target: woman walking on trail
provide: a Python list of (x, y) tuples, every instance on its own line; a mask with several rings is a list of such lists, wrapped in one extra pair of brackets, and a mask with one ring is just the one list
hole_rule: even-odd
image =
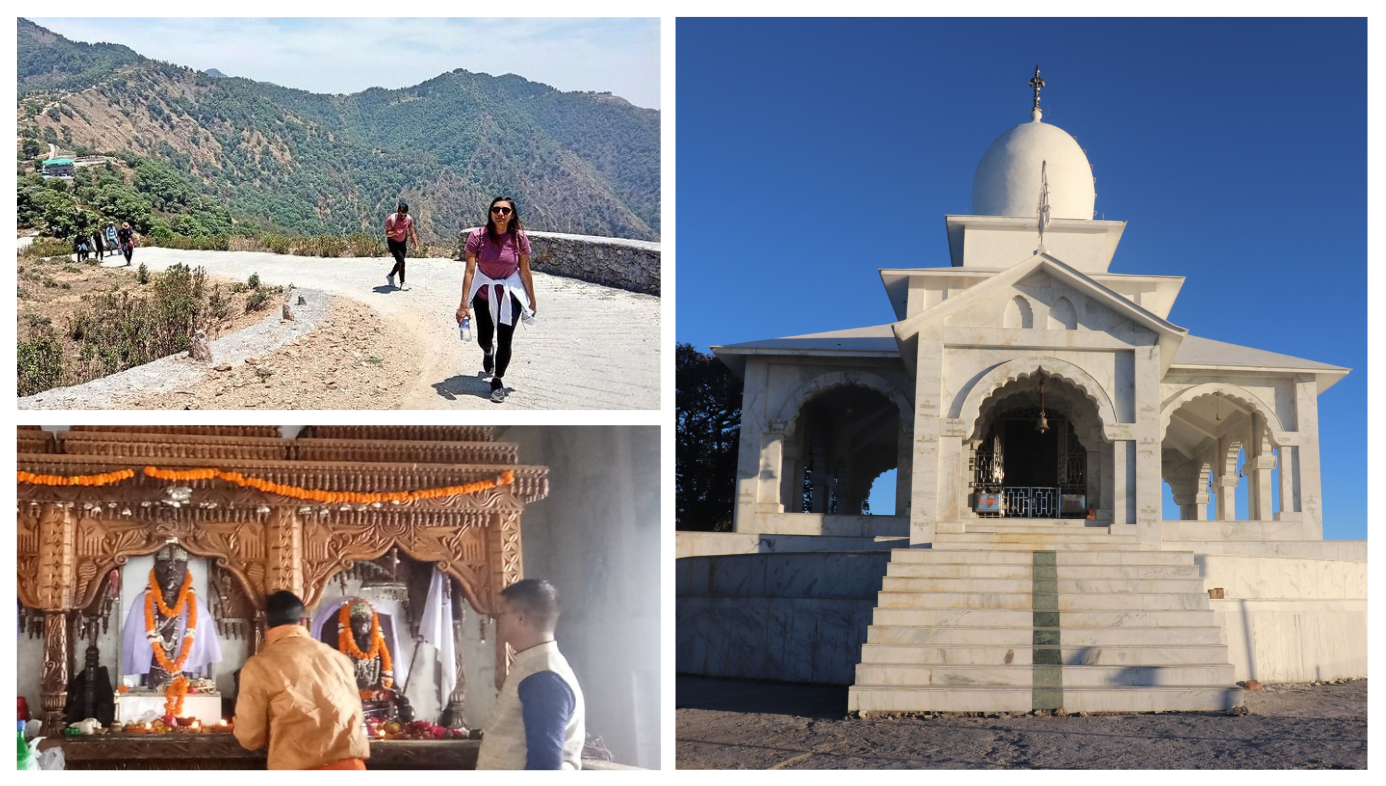
[(88, 245), (89, 239), (84, 231), (79, 231), (74, 240), (74, 250), (77, 262), (85, 262), (88, 257)]
[(91, 233), (92, 242), (96, 257), (99, 262), (104, 260), (104, 252), (105, 250), (101, 231), (99, 227)]
[(120, 229), (117, 232), (117, 239), (120, 251), (126, 260), (125, 267), (131, 264), (133, 252), (136, 244), (134, 233), (128, 222), (123, 222)]
[[(389, 251), (395, 260), (395, 264), (387, 276), (387, 282), (390, 287), (406, 291), (405, 278), (405, 260), (407, 252), (407, 241), (411, 240), (416, 248), (420, 246), (414, 228), (414, 220), (408, 213), (409, 209), (407, 203), (399, 201), (396, 213), (389, 214), (385, 223), (386, 240)], [(399, 284), (396, 288), (395, 279), (397, 273), (399, 277)]]
[[(529, 264), (531, 251), (530, 243), (523, 231), (514, 201), (508, 197), (498, 197), (491, 202), (486, 226), (472, 231), (466, 242), (466, 270), (463, 286), (463, 299), (455, 315), (459, 323), (474, 310), (478, 342), (483, 352), (483, 371), (491, 376), (491, 401), (501, 403), (506, 395), (503, 378), (511, 358), (511, 345), (517, 317), (532, 323), (537, 307)], [(493, 333), (496, 340), (493, 351)]]

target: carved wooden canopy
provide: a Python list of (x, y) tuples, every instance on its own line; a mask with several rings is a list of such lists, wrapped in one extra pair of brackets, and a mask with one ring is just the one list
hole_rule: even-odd
[[(357, 561), (376, 559), (395, 546), (417, 560), (432, 562), (459, 580), (470, 603), (482, 613), (494, 613), (498, 591), (522, 577), (520, 519), (524, 505), (548, 495), (547, 467), (519, 465), (516, 446), (495, 441), (495, 430), (487, 427), (308, 426), (295, 438), (283, 438), (278, 427), (96, 427), (79, 427), (57, 434), (21, 427), (17, 435), (18, 470), (38, 475), (83, 476), (132, 469), (135, 477), (101, 487), (18, 484), (18, 594), (25, 607), (64, 612), (90, 605), (100, 587), (98, 578), (133, 556), (151, 554), (174, 537), (191, 553), (214, 560), (241, 580), (248, 596), (260, 605), (266, 593), (287, 588), (315, 607), (328, 580)], [(287, 486), (335, 492), (384, 493), (451, 487), (496, 478), (509, 469), (515, 482), (476, 493), (410, 501), (355, 504), (306, 501), (237, 485), (223, 480), (167, 481), (145, 475), (146, 465), (173, 470), (216, 469)]]

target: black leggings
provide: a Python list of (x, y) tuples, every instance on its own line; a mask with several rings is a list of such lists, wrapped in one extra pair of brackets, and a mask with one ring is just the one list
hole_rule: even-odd
[(120, 246), (120, 249), (128, 265), (131, 262), (134, 246), (129, 244)]
[(478, 293), (473, 299), (471, 307), (477, 330), (478, 343), (486, 354), (491, 354), (493, 331), (497, 334), (499, 347), (496, 349), (493, 379), (503, 378), (512, 354), (511, 344), (516, 324), (519, 322), (522, 311), (518, 299), (511, 295), (513, 320), (511, 325), (493, 325), (490, 312), (489, 301)]
[(407, 250), (407, 242), (387, 238), (387, 244), (390, 252), (396, 261), (388, 276), (393, 276), (398, 275), (401, 286), (405, 281), (405, 262)]

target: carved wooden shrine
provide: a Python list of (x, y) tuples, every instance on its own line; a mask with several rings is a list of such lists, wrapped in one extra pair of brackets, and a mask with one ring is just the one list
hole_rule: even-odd
[[(104, 576), (131, 557), (152, 554), (171, 539), (236, 577), (250, 602), (260, 607), (267, 593), (287, 588), (315, 608), (329, 580), (361, 561), (378, 559), (394, 548), (419, 561), (432, 563), (457, 580), (465, 597), (478, 612), (494, 616), (499, 591), (522, 577), (521, 518), (525, 505), (548, 495), (547, 467), (518, 465), (517, 446), (496, 442), (490, 427), (308, 426), (297, 438), (287, 439), (273, 426), (131, 427), (76, 427), (57, 435), (28, 426), (18, 429), (18, 593), (21, 604), (44, 615), (45, 656), (41, 682), (42, 708), (47, 724), (60, 723), (74, 654), (68, 638), (70, 616), (94, 603)], [(147, 473), (149, 466), (168, 474), (205, 469), (282, 488), (368, 495), (457, 487), (505, 478), (493, 488), (422, 499), (365, 502), (319, 501), (262, 490), (220, 477), (168, 480)], [(129, 469), (134, 476), (104, 485), (48, 485), (23, 479), (25, 472), (47, 477), (97, 476)], [(498, 686), (508, 669), (507, 654), (498, 642), (496, 657)], [(263, 635), (263, 614), (257, 611), (255, 638), (257, 651)]]

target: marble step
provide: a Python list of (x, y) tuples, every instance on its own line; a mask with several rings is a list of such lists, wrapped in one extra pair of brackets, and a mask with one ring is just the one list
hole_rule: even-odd
[[(872, 625), (868, 627), (867, 644), (900, 645), (957, 645), (1032, 646), (1036, 632), (1061, 631), (1055, 628), (1035, 628), (1027, 626), (999, 626), (985, 627), (953, 626), (939, 627)], [(1063, 645), (1084, 646), (1207, 645), (1220, 645), (1224, 643), (1221, 628), (1210, 624), (1206, 626), (1141, 628), (1129, 627), (1085, 627), (1062, 629), (1060, 634)]]
[[(873, 610), (872, 625), (934, 627), (947, 626), (982, 627), (1022, 627), (1034, 625), (1034, 612), (1030, 609), (885, 607), (878, 606)], [(1211, 610), (1157, 610), (1133, 611), (1060, 611), (1059, 624), (1066, 637), (1070, 627), (1115, 628), (1205, 627), (1215, 625)]]
[[(855, 686), (912, 686), (945, 685), (1034, 686), (1036, 681), (1036, 665), (941, 665), (862, 663), (856, 667)], [(1062, 671), (1061, 684), (1065, 690), (1070, 687), (1121, 685), (1130, 686), (1165, 686), (1233, 684), (1234, 668), (1230, 663), (1208, 664), (1142, 666), (1138, 665), (1094, 665), (1056, 666), (1051, 668)]]
[[(1099, 541), (1065, 541), (1047, 540), (1030, 543), (1002, 542), (983, 544), (972, 542), (955, 543), (935, 540), (932, 550), (943, 551), (974, 550), (981, 546), (992, 550), (1031, 553), (1035, 551), (1109, 551), (1115, 548), (1123, 548), (1122, 544), (1112, 542), (1110, 537)], [(1133, 541), (1124, 546), (1133, 551), (1138, 550), (1138, 545)]]
[(965, 532), (970, 533), (1098, 533), (1111, 534), (1111, 524), (1100, 524), (1080, 519), (1050, 520), (1002, 519), (982, 519), (975, 521), (970, 521), (965, 524)]
[[(964, 577), (912, 577), (892, 576), (888, 573), (883, 579), (882, 590), (897, 592), (1027, 592), (1033, 590), (1034, 582), (1031, 578)], [(1058, 594), (1117, 593), (1185, 593), (1194, 594), (1204, 592), (1203, 578), (1172, 579), (1145, 579), (1123, 578), (1097, 579), (1089, 578), (1071, 579), (1060, 576), (1056, 581)]]
[(1221, 644), (1174, 644), (1103, 646), (1070, 645), (1067, 641), (1057, 646), (1035, 647), (1031, 644), (1012, 646), (969, 643), (944, 645), (934, 644), (875, 644), (868, 642), (862, 646), (861, 664), (974, 665), (1032, 665), (1037, 651), (1052, 653), (1057, 650), (1060, 664), (1079, 666), (1150, 666), (1226, 664), (1228, 659), (1227, 647)]
[[(1017, 564), (935, 564), (890, 562), (886, 576), (906, 578), (995, 578), (1030, 579), (1033, 575), (1033, 566)], [(1095, 579), (1139, 579), (1150, 580), (1199, 579), (1199, 567), (1191, 565), (1068, 565), (1058, 566), (1058, 579), (1084, 580)]]
[[(1205, 593), (1095, 593), (1069, 594), (1057, 593), (1056, 606), (1039, 604), (1039, 610), (1078, 611), (1101, 611), (1204, 610), (1209, 609), (1209, 596)], [(882, 590), (878, 595), (877, 608), (985, 609), (1035, 609), (1035, 592), (979, 592), (899, 591)], [(886, 582), (929, 581), (912, 579), (885, 579)]]
[[(856, 685), (849, 689), (848, 711), (901, 712), (1027, 712), (1034, 708), (1035, 694), (1031, 687), (961, 686), (885, 687)], [(1063, 687), (1061, 706), (1068, 712), (1087, 712), (1224, 711), (1241, 703), (1241, 688), (1226, 684), (1168, 687), (1138, 687), (1116, 686), (1092, 687)]]
[(1050, 532), (985, 532), (941, 533), (935, 537), (935, 547), (938, 542), (991, 544), (1004, 543), (1036, 543), (1051, 542), (1078, 543), (1083, 542), (1106, 543), (1138, 543), (1136, 534), (1114, 534), (1104, 531), (1088, 531), (1084, 530), (1066, 531), (1055, 530)]
[[(936, 549), (894, 549), (891, 554), (891, 564), (959, 564), (978, 565), (982, 564), (1033, 565), (1035, 549), (1021, 550), (1006, 550), (995, 548), (953, 548), (942, 550)], [(1098, 548), (1090, 550), (1068, 552), (1056, 551), (1056, 561), (1061, 571), (1064, 565), (1193, 565), (1193, 553)]]

